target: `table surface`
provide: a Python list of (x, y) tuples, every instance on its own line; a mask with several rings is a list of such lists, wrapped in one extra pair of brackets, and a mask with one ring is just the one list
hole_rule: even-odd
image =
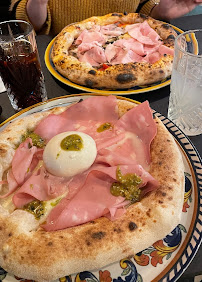
[[(37, 37), (37, 42), (42, 68), (45, 78), (46, 87), (48, 95), (48, 98), (52, 98), (61, 96), (69, 94), (85, 93), (77, 89), (72, 88), (60, 82), (53, 77), (49, 72), (45, 65), (44, 58), (45, 49), (52, 38), (49, 36), (41, 35)], [(150, 102), (151, 107), (157, 111), (167, 117), (168, 102), (170, 90), (170, 86), (166, 86), (166, 87), (153, 91), (145, 93), (127, 95), (126, 97), (142, 102), (146, 100)], [(188, 16), (177, 19), (172, 21), (172, 24), (184, 30), (195, 29), (202, 28), (202, 15), (196, 15), (194, 16)], [(202, 274), (202, 245), (201, 245), (195, 257), (181, 278), (186, 278)], [(2, 113), (0, 117), (0, 123), (7, 119), (9, 117), (16, 113), (11, 106), (7, 96), (6, 92), (0, 93), (0, 104), (2, 107)], [(195, 146), (201, 157), (202, 155), (202, 134), (198, 136), (190, 137), (190, 139)]]

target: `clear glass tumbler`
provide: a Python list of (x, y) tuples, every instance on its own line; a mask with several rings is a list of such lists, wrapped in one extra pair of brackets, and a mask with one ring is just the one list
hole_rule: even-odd
[(181, 34), (176, 37), (174, 51), (174, 58), (172, 74), (171, 79), (171, 89), (169, 103), (168, 114), (168, 118), (172, 120), (185, 134), (190, 136), (194, 135), (198, 135), (202, 133), (202, 30), (192, 30)]
[(35, 38), (35, 34), (32, 26), (28, 22), (17, 20), (0, 22), (0, 75), (7, 91), (8, 96), (13, 107), (17, 111), (47, 99), (47, 95), (45, 87), (44, 78), (42, 71)]

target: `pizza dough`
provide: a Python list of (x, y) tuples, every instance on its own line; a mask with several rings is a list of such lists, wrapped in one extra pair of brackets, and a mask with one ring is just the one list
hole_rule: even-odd
[[(20, 209), (10, 210), (10, 204), (9, 197), (5, 199), (0, 199), (0, 265), (7, 271), (13, 273), (19, 277), (40, 281), (50, 281), (77, 272), (99, 268), (128, 256), (133, 255), (146, 248), (172, 231), (180, 221), (184, 192), (184, 169), (181, 154), (175, 141), (171, 135), (159, 119), (155, 118), (157, 129), (157, 134), (151, 145), (151, 162), (149, 172), (159, 183), (158, 189), (146, 194), (142, 200), (133, 204), (127, 208), (126, 213), (116, 220), (111, 222), (107, 217), (102, 217), (81, 225), (56, 231), (46, 232), (39, 225), (39, 223), (32, 214)], [(16, 144), (20, 142), (22, 136), (28, 129), (32, 131), (42, 119), (51, 113), (59, 114), (66, 109), (61, 107), (44, 112), (36, 113), (13, 122), (6, 127), (0, 134), (0, 161), (1, 175), (5, 177), (5, 173), (9, 168), (16, 148)], [(119, 115), (121, 116), (137, 104), (128, 101), (117, 99)]]

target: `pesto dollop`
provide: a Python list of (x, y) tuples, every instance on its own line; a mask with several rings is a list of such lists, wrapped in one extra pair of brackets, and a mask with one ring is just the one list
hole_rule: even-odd
[(42, 137), (35, 133), (31, 131), (27, 131), (27, 133), (22, 136), (21, 141), (22, 142), (24, 142), (27, 138), (31, 138), (32, 140), (33, 145), (39, 148), (41, 148), (45, 147), (45, 142), (42, 138)]
[(117, 167), (116, 175), (117, 181), (118, 182), (113, 182), (110, 188), (110, 191), (112, 195), (116, 196), (120, 196), (125, 197), (125, 199), (131, 201), (129, 202), (134, 203), (140, 200), (141, 194), (140, 184), (142, 183), (142, 179), (134, 173), (129, 173), (124, 175), (123, 176), (119, 167)]
[(61, 200), (63, 198), (59, 198), (57, 199), (53, 202), (51, 202), (51, 206), (54, 207), (57, 205), (58, 205), (58, 204)]
[(45, 211), (45, 203), (43, 201), (35, 200), (23, 206), (23, 210), (24, 210), (34, 215), (37, 220), (39, 220), (42, 215), (44, 215)]
[(70, 151), (80, 151), (83, 147), (83, 140), (79, 135), (75, 134), (72, 134), (67, 136), (61, 141), (60, 146), (63, 150)]
[(112, 124), (107, 122), (101, 125), (97, 128), (97, 132), (102, 132), (106, 130), (108, 130), (112, 128)]

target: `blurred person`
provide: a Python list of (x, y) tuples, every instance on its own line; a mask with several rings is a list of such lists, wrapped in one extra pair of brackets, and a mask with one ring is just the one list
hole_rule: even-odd
[(202, 2), (202, 0), (129, 0), (11, 0), (10, 10), (15, 14), (15, 18), (25, 20), (31, 22), (37, 32), (43, 34), (47, 34), (51, 31), (53, 35), (58, 34), (66, 25), (83, 20), (92, 16), (100, 16), (114, 12), (137, 12), (148, 15), (154, 18), (167, 21), (184, 15), (191, 11)]

